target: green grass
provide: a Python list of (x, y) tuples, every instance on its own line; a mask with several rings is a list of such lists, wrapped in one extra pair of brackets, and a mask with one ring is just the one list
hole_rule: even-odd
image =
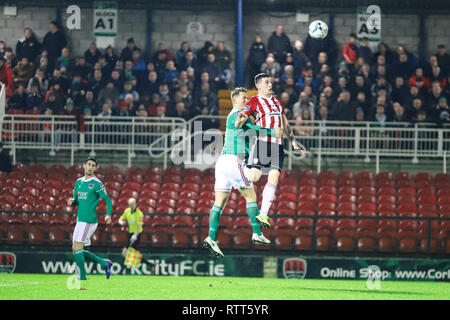
[(450, 299), (450, 283), (438, 282), (406, 282), (382, 281), (380, 290), (367, 290), (365, 281), (347, 280), (311, 280), (213, 277), (127, 276), (113, 276), (107, 281), (104, 276), (97, 275), (89, 276), (85, 286), (87, 290), (69, 290), (66, 285), (69, 275), (15, 274), (0, 274), (0, 299), (22, 300), (57, 299), (69, 300), (86, 299), (91, 300), (128, 299), (171, 300), (175, 299), (188, 300), (211, 300), (218, 299), (231, 300), (254, 299), (294, 300), (309, 299), (356, 299), (360, 300), (387, 299), (412, 299), (427, 300)]

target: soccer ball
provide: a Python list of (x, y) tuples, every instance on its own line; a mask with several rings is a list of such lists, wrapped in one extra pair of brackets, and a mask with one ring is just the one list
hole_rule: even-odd
[(314, 39), (323, 39), (327, 36), (328, 32), (328, 28), (327, 24), (324, 21), (318, 20), (314, 21), (309, 25), (309, 35)]

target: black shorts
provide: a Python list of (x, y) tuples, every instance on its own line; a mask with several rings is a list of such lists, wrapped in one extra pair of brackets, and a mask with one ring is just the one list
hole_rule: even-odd
[(266, 169), (276, 169), (281, 172), (283, 166), (284, 156), (284, 149), (283, 144), (279, 144), (275, 143), (257, 140), (252, 147), (249, 157), (247, 165), (248, 168), (257, 168), (261, 170)]
[(139, 245), (141, 238), (142, 233), (140, 233), (137, 237), (136, 241), (131, 245), (131, 237), (135, 234), (133, 233), (129, 233), (128, 238), (128, 246), (126, 247), (132, 247), (133, 249), (137, 249), (138, 244)]

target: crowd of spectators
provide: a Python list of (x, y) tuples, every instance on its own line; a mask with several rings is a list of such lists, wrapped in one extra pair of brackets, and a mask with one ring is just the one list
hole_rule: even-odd
[[(18, 40), (15, 50), (0, 40), (0, 81), (7, 85), (8, 109), (19, 109), (26, 113), (37, 113), (49, 115), (93, 115), (105, 119), (112, 116), (166, 117), (181, 117), (187, 120), (197, 115), (219, 115), (217, 90), (230, 88), (233, 84), (231, 66), (233, 59), (224, 42), (213, 43), (206, 41), (203, 47), (196, 50), (186, 42), (181, 43), (179, 50), (171, 52), (160, 42), (151, 54), (142, 51), (135, 43), (133, 38), (128, 39), (125, 47), (118, 53), (112, 46), (100, 51), (93, 42), (82, 56), (73, 56), (64, 33), (53, 20), (41, 43), (30, 28), (24, 29), (24, 36)], [(402, 45), (392, 49), (380, 42), (376, 51), (371, 50), (367, 37), (358, 43), (355, 34), (351, 34), (340, 55), (332, 35), (322, 40), (313, 40), (308, 36), (304, 42), (298, 39), (292, 42), (285, 32), (282, 25), (278, 25), (266, 44), (258, 34), (249, 51), (246, 65), (247, 87), (254, 87), (253, 78), (257, 73), (266, 72), (274, 78), (274, 92), (284, 102), (288, 118), (296, 120), (298, 125), (307, 120), (376, 121), (382, 125), (389, 122), (433, 122), (440, 124), (450, 121), (448, 102), (450, 95), (450, 57), (444, 45), (439, 45), (437, 53), (422, 62)], [(211, 127), (218, 127), (218, 122), (210, 121)], [(299, 134), (309, 134), (309, 130), (299, 130)]]
[[(137, 46), (133, 38), (128, 39), (125, 47), (118, 52), (111, 45), (104, 50), (98, 49), (95, 43), (91, 43), (83, 55), (73, 56), (68, 44), (68, 40), (55, 21), (51, 21), (49, 31), (40, 42), (30, 28), (25, 28), (23, 38), (19, 39), (15, 49), (5, 46), (4, 41), (0, 41), (0, 81), (6, 84), (7, 108), (30, 113), (52, 115), (93, 115), (105, 119), (112, 116), (169, 117), (181, 117), (187, 120), (197, 115), (219, 115), (217, 92), (230, 86), (232, 74), (231, 69), (232, 55), (226, 48), (225, 43), (220, 41), (215, 45), (208, 41), (198, 50), (192, 49), (188, 42), (182, 42), (179, 49), (173, 53), (168, 50), (163, 43), (159, 43), (152, 55), (146, 53)], [(218, 122), (208, 121), (211, 126), (218, 127)]]
[[(247, 61), (248, 83), (251, 87), (254, 75), (260, 72), (266, 72), (274, 78), (274, 92), (284, 102), (288, 118), (297, 120), (297, 125), (301, 126), (304, 120), (373, 121), (382, 126), (390, 122), (404, 122), (413, 124), (419, 122), (433, 122), (440, 125), (450, 121), (448, 101), (450, 97), (450, 56), (446, 51), (445, 45), (439, 45), (436, 53), (422, 61), (400, 44), (394, 49), (389, 48), (387, 44), (381, 42), (375, 51), (371, 49), (368, 37), (358, 42), (355, 34), (350, 34), (348, 42), (344, 45), (341, 56), (338, 53), (336, 44), (331, 35), (323, 40), (314, 40), (308, 36), (304, 42), (298, 39), (292, 42), (284, 31), (282, 25), (278, 25), (268, 40), (266, 45), (258, 34), (250, 49)], [(310, 135), (308, 130), (298, 129), (297, 133), (301, 135)]]

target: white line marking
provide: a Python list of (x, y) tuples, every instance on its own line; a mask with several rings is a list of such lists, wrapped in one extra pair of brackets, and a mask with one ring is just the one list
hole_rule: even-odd
[(36, 285), (40, 283), (38, 282), (26, 282), (24, 283), (7, 284), (4, 284), (0, 283), (0, 287), (10, 287), (14, 286), (31, 285)]

